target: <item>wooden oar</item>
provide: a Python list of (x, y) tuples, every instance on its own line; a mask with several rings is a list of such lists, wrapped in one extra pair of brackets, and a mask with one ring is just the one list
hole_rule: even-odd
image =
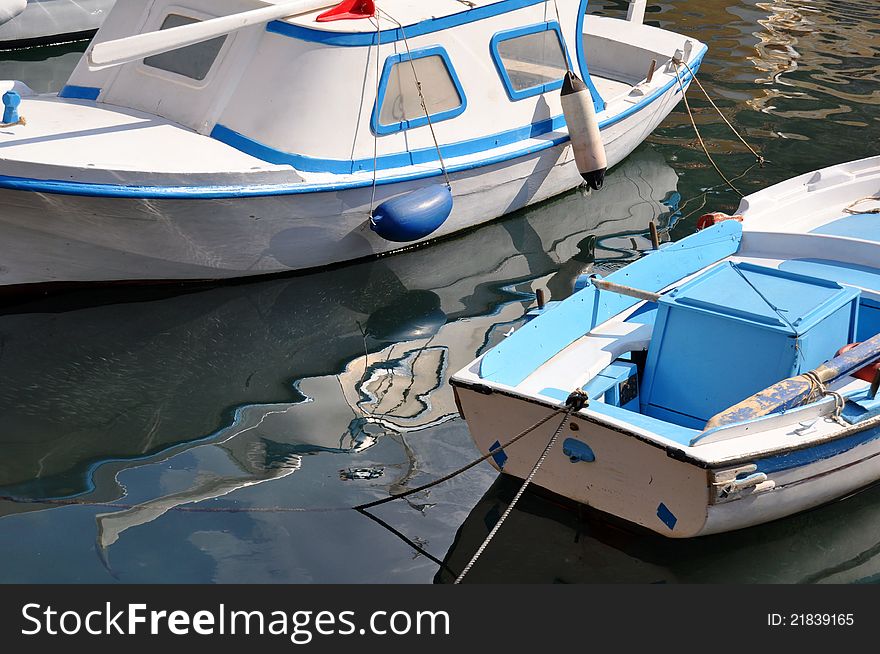
[(119, 65), (209, 40), (248, 27), (283, 18), (307, 13), (335, 5), (338, 0), (296, 0), (292, 1), (168, 29), (145, 33), (96, 44), (87, 55), (90, 68), (96, 70)]
[(651, 302), (657, 302), (660, 297), (660, 293), (651, 292), (617, 283), (597, 277), (590, 278), (590, 283), (598, 289), (619, 294), (634, 298)]
[[(816, 383), (805, 373), (782, 381), (769, 387), (712, 417), (705, 426), (707, 430), (763, 416), (802, 405), (818, 399), (819, 393)], [(833, 381), (880, 358), (880, 333), (844, 353), (820, 365), (811, 372), (823, 384)]]

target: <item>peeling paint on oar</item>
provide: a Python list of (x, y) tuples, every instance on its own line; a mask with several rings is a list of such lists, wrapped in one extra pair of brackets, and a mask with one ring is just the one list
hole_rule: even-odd
[(880, 357), (880, 333), (825, 363), (808, 373), (789, 378), (771, 386), (714, 416), (706, 423), (705, 430), (745, 421), (804, 405), (821, 397), (822, 391), (816, 381), (826, 384), (851, 372)]

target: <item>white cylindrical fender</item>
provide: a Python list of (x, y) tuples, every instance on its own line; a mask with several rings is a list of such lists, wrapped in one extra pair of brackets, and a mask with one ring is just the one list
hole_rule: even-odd
[(5, 23), (22, 13), (27, 5), (27, 0), (0, 0), (0, 24)]
[(565, 77), (561, 91), (561, 103), (569, 134), (576, 163), (581, 176), (592, 189), (597, 190), (602, 187), (607, 166), (606, 155), (591, 94), (585, 83), (570, 70)]

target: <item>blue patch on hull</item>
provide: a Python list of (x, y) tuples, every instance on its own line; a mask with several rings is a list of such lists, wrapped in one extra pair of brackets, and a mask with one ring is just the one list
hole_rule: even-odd
[(499, 469), (503, 470), (504, 466), (508, 459), (508, 457), (501, 447), (500, 441), (496, 441), (489, 449), (490, 452), (494, 452), (492, 457)]
[(101, 90), (100, 88), (78, 86), (74, 85), (67, 85), (59, 92), (58, 97), (68, 99), (78, 99), (94, 101), (99, 97)]
[(657, 509), (657, 516), (670, 530), (674, 530), (674, 528), (677, 523), (677, 518), (664, 503), (660, 503)]

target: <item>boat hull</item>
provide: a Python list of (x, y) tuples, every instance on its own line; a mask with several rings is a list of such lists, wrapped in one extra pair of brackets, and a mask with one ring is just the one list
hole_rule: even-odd
[[(372, 189), (366, 186), (342, 190), (214, 199), (160, 199), (137, 197), (98, 197), (0, 189), (0, 228), (5, 236), (0, 247), (0, 286), (63, 282), (91, 282), (225, 279), (315, 268), (390, 253), (402, 245), (383, 240), (368, 228)], [(439, 230), (416, 243), (424, 243), (489, 221), (583, 184), (567, 141), (527, 155), (450, 174), (455, 204), (451, 216)], [(651, 103), (601, 130), (610, 166), (619, 163), (651, 133), (679, 101), (680, 89), (672, 88)], [(375, 203), (434, 182), (423, 179), (378, 185)]]
[[(767, 472), (768, 482), (759, 490), (720, 502), (712, 485), (717, 471), (683, 454), (680, 448), (667, 448), (638, 434), (604, 424), (581, 413), (572, 419), (534, 479), (536, 485), (670, 538), (688, 538), (737, 530), (769, 522), (832, 502), (873, 484), (880, 476), (880, 427), (867, 431), (858, 438), (859, 445), (842, 445), (834, 452), (804, 450), (790, 458), (786, 468)], [(456, 395), (461, 414), (466, 418), (475, 443), (481, 452), (497, 451), (497, 442), (504, 442), (556, 411), (555, 407), (520, 397), (456, 385)], [(504, 452), (507, 458), (489, 459), (499, 471), (523, 479), (528, 476), (562, 419), (561, 413)], [(595, 454), (595, 460), (574, 462), (563, 452), (566, 438), (585, 442)], [(785, 452), (742, 463), (770, 470)]]

